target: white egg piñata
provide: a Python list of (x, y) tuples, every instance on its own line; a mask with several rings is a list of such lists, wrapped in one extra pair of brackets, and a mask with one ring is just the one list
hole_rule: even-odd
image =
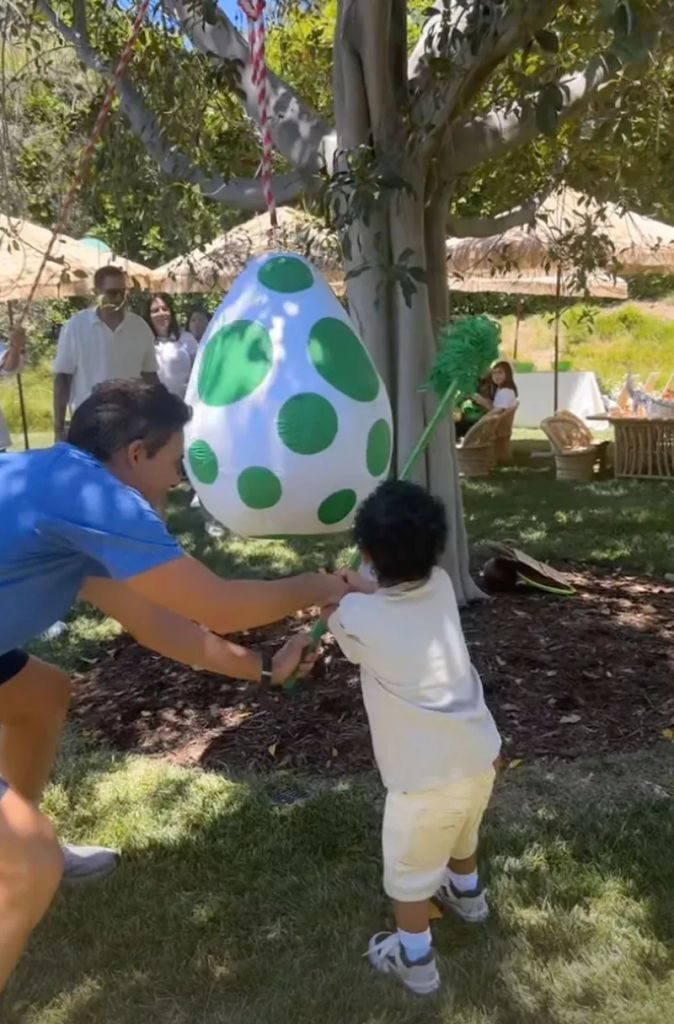
[(392, 414), (386, 390), (349, 317), (319, 272), (306, 260), (295, 255), (271, 254), (252, 260), (220, 304), (201, 343), (185, 399), (194, 411), (186, 430), (187, 466), (190, 479), (206, 510), (230, 530), (244, 536), (310, 535), (342, 531), (350, 525), (356, 506), (388, 475), (392, 448)]

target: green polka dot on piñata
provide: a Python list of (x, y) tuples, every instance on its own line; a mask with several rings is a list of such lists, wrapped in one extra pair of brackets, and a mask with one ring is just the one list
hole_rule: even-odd
[(269, 469), (262, 467), (249, 467), (240, 474), (237, 481), (237, 489), (242, 502), (251, 509), (267, 509), (276, 505), (280, 500), (282, 493), (282, 485), (277, 476)]
[(368, 402), (374, 400), (379, 393), (380, 383), (376, 371), (364, 346), (349, 325), (337, 318), (325, 318), (316, 322), (311, 330), (309, 338), (309, 353), (314, 366), (323, 379), (335, 388), (358, 402)]
[(375, 422), (368, 434), (366, 458), (368, 470), (372, 476), (378, 477), (385, 473), (389, 465), (392, 449), (392, 438), (390, 426), (386, 420), (382, 419)]
[(277, 423), (278, 433), (284, 445), (295, 453), (303, 455), (312, 455), (327, 449), (335, 439), (338, 429), (338, 419), (336, 411), (329, 401), (320, 395), (313, 393), (301, 393), (288, 400), (280, 410)]
[(336, 492), (327, 497), (321, 504), (318, 511), (318, 519), (325, 525), (336, 525), (347, 517), (353, 510), (356, 504), (357, 496), (353, 490), (349, 489), (345, 489)]
[(280, 293), (289, 294), (306, 290), (312, 287), (314, 282), (313, 275), (310, 269), (302, 260), (292, 256), (279, 256), (268, 261), (258, 272), (258, 280), (263, 286)]
[(259, 387), (270, 372), (273, 362), (273, 345), (267, 330), (261, 325), (252, 321), (240, 320), (220, 328), (207, 344), (204, 351), (198, 378), (198, 391), (200, 399), (208, 406), (227, 406), (249, 396)]
[(217, 457), (209, 444), (203, 440), (197, 440), (191, 444), (188, 452), (188, 456), (191, 469), (198, 481), (204, 484), (213, 484), (217, 478), (219, 469)]

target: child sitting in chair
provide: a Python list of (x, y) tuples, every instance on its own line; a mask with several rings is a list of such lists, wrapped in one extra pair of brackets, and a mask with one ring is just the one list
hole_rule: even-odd
[(364, 564), (376, 579), (370, 594), (349, 594), (337, 608), (323, 609), (332, 632), (346, 657), (361, 668), (362, 687), (377, 764), (387, 793), (383, 824), (384, 890), (393, 901), (397, 932), (376, 934), (369, 943), (369, 961), (380, 973), (396, 976), (415, 994), (431, 994), (440, 984), (429, 925), (430, 897), (468, 922), (482, 922), (490, 912), (477, 872), (478, 830), (492, 792), (501, 737), (484, 700), (482, 684), (467, 651), (453, 588), (448, 575), (436, 565), (448, 538), (444, 505), (415, 484), (393, 481), (382, 484), (358, 509), (354, 531)]

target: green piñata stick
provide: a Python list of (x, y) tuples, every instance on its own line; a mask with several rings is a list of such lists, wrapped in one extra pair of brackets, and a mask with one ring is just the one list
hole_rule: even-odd
[[(400, 474), (399, 479), (403, 480), (407, 479), (420, 456), (424, 453), (438, 424), (453, 401), (457, 393), (457, 385), (452, 382), (441, 399), (434, 413), (426, 426), (414, 448), (407, 459)], [(327, 629), (327, 622), (319, 618), (311, 629), (308, 650), (315, 650)], [(349, 563), (349, 568), (353, 570), (358, 569), (360, 562), (360, 553), (355, 551)], [(284, 684), (284, 689), (289, 690), (293, 689), (297, 682), (297, 678), (293, 677)]]

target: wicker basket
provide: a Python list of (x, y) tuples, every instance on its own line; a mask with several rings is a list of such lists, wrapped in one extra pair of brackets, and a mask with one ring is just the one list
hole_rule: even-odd
[(467, 477), (481, 477), (488, 476), (496, 461), (495, 446), (497, 431), (502, 419), (503, 414), (497, 411), (492, 411), (479, 420), (466, 434), (461, 444), (457, 446), (457, 458), (460, 473)]
[(591, 433), (581, 420), (569, 412), (561, 412), (543, 420), (540, 425), (549, 440), (555, 462), (557, 479), (569, 482), (589, 482), (594, 478), (595, 464), (605, 462), (607, 447), (606, 442), (599, 445), (593, 440)]
[(493, 444), (485, 444), (485, 445), (466, 448), (461, 447), (457, 448), (457, 455), (459, 471), (464, 477), (484, 477), (489, 475), (494, 464), (494, 449)]
[(594, 450), (590, 449), (585, 451), (562, 453), (554, 453), (557, 480), (567, 482), (591, 482), (594, 478), (596, 455)]
[(502, 412), (497, 422), (495, 434), (494, 447), (495, 459), (498, 464), (505, 464), (512, 461), (512, 450), (511, 439), (514, 421), (519, 403), (515, 403), (512, 407)]
[(668, 479), (674, 479), (674, 419), (659, 419), (649, 420), (635, 419), (616, 420), (614, 424), (616, 437), (616, 476)]

